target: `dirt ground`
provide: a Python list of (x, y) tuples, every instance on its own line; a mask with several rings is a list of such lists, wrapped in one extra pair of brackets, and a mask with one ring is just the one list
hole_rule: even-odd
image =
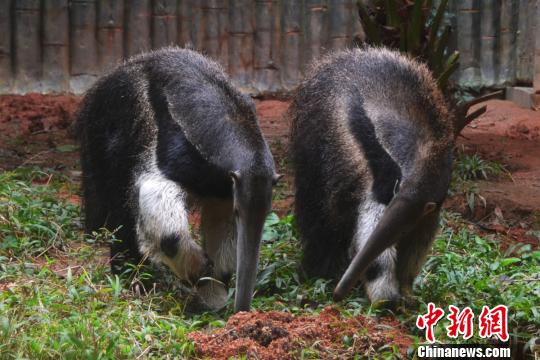
[[(483, 158), (499, 162), (505, 166), (512, 176), (504, 176), (496, 181), (481, 181), (479, 185), (481, 194), (487, 199), (487, 212), (493, 211), (494, 207), (498, 206), (502, 211), (503, 216), (507, 215), (510, 221), (518, 222), (524, 218), (533, 221), (532, 216), (538, 216), (540, 209), (540, 112), (521, 108), (511, 102), (499, 100), (493, 100), (488, 103), (488, 109), (486, 113), (463, 131), (463, 135), (458, 142), (458, 146), (462, 147), (467, 153), (479, 153)], [(530, 224), (538, 228), (539, 223)]]
[(248, 358), (275, 360), (300, 358), (300, 354), (303, 349), (310, 348), (321, 351), (320, 355), (327, 359), (340, 359), (351, 358), (356, 354), (366, 358), (376, 350), (389, 343), (397, 345), (401, 355), (406, 358), (407, 349), (412, 345), (412, 340), (404, 334), (398, 321), (388, 318), (382, 319), (378, 322), (362, 316), (344, 319), (338, 310), (327, 306), (318, 316), (296, 316), (283, 312), (240, 312), (230, 317), (225, 327), (215, 332), (194, 332), (188, 336), (194, 341), (197, 355), (204, 358), (219, 359), (225, 359), (242, 354), (246, 354)]
[[(487, 103), (488, 111), (464, 130), (463, 135), (458, 141), (458, 146), (467, 154), (479, 153), (483, 158), (499, 162), (508, 170), (509, 175), (478, 182), (479, 193), (485, 200), (485, 205), (470, 213), (464, 198), (459, 196), (448, 199), (446, 207), (460, 212), (482, 231), (502, 233), (504, 243), (526, 242), (538, 248), (538, 239), (530, 234), (530, 230), (539, 230), (540, 198), (540, 112), (522, 109), (507, 101), (495, 100)], [(327, 308), (318, 316), (299, 316), (278, 312), (263, 313), (259, 312), (236, 314), (229, 319), (225, 328), (211, 333), (199, 332), (190, 334), (200, 356), (218, 359), (241, 353), (251, 354), (254, 358), (285, 359), (305, 348), (325, 349), (329, 358), (344, 358), (346, 348), (365, 354), (389, 342), (396, 343), (403, 355), (412, 342), (401, 330), (398, 323), (386, 318), (377, 323), (362, 316), (344, 320), (336, 309)], [(0, 96), (0, 171), (11, 169), (21, 165), (47, 167), (62, 171), (77, 181), (81, 177), (78, 162), (78, 149), (74, 137), (73, 122), (80, 97), (66, 95), (53, 96), (31, 94), (24, 96)], [(293, 198), (291, 189), (292, 179), (286, 155), (289, 126), (284, 117), (288, 105), (287, 101), (265, 100), (256, 102), (261, 127), (272, 148), (279, 172), (286, 174), (273, 208), (281, 215), (292, 210)], [(69, 202), (80, 203), (80, 198), (70, 195)], [(344, 339), (351, 342), (344, 347)]]

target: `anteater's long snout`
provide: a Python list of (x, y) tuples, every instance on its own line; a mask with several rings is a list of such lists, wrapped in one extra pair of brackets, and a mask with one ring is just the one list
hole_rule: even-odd
[(381, 219), (375, 228), (364, 247), (356, 254), (335, 289), (333, 295), (334, 301), (339, 301), (346, 297), (351, 290), (357, 283), (370, 264), (386, 249), (398, 242), (401, 237), (400, 235), (413, 229), (426, 211), (432, 211), (435, 204), (431, 202), (428, 203), (415, 201), (402, 196), (398, 195), (390, 202)]

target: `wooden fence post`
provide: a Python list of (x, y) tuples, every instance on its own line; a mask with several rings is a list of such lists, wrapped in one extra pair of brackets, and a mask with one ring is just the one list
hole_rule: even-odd
[(175, 45), (177, 42), (177, 37), (178, 33), (177, 28), (177, 4), (176, 0), (153, 0), (152, 19), (152, 46), (155, 50), (161, 47)]
[(12, 45), (11, 40), (12, 18), (12, 1), (8, 0), (0, 1), (0, 92), (5, 93), (11, 91), (12, 79)]
[(71, 75), (70, 84), (70, 89), (77, 94), (83, 92), (91, 86), (98, 76), (98, 57), (96, 35), (96, 4), (95, 0), (72, 0), (70, 7), (70, 25), (71, 29), (70, 40)]
[(229, 9), (229, 73), (232, 79), (246, 92), (253, 92), (252, 84), (253, 70), (253, 40), (254, 36), (253, 31), (253, 9), (254, 5), (251, 0), (237, 0), (231, 2)]
[(513, 45), (517, 47), (516, 61), (516, 80), (519, 82), (526, 82), (532, 79), (534, 71), (534, 64), (533, 51), (530, 51), (535, 48), (534, 24), (536, 15), (536, 11), (535, 6), (536, 0), (523, 0), (518, 2), (519, 6), (518, 15), (518, 33), (516, 43)]
[(513, 24), (514, 19), (513, 8), (513, 0), (502, 0), (500, 15), (501, 13), (500, 26), (500, 51), (498, 55), (500, 64), (499, 71), (499, 81), (504, 85), (513, 83), (515, 76), (516, 50), (514, 45), (516, 40), (516, 30)]
[(226, 0), (208, 0), (207, 4), (201, 8), (205, 26), (203, 48), (209, 56), (215, 60), (220, 61), (222, 65), (227, 65), (226, 59), (222, 59), (222, 55), (226, 55), (226, 51), (222, 48), (227, 48), (227, 39), (228, 19), (222, 16), (227, 9)]
[(286, 90), (292, 89), (297, 85), (301, 78), (302, 54), (302, 4), (302, 0), (290, 0), (282, 3), (283, 9), (282, 29), (283, 35), (283, 43), (282, 62), (283, 66), (282, 77), (282, 82)]
[(494, 51), (496, 44), (500, 39), (497, 38), (496, 29), (496, 23), (500, 18), (500, 7), (497, 0), (490, 2), (482, 2), (480, 6), (480, 12), (481, 24), (480, 28), (481, 32), (480, 37), (480, 63), (481, 81), (487, 85), (492, 86), (497, 82), (498, 78), (499, 62), (496, 60)]
[(328, 45), (329, 49), (336, 50), (346, 48), (350, 43), (348, 35), (347, 3), (350, 2), (346, 0), (334, 0), (329, 7), (328, 20), (329, 20), (328, 33), (329, 34)]
[(321, 56), (327, 43), (328, 27), (328, 23), (327, 19), (328, 15), (328, 5), (326, 0), (307, 0), (306, 3), (307, 12), (306, 30), (307, 52), (308, 63)]
[(151, 49), (151, 0), (128, 0), (125, 4), (126, 9), (125, 42), (125, 48), (124, 55), (126, 58)]
[(123, 37), (124, 15), (124, 0), (99, 0), (97, 11), (97, 26), (98, 48), (99, 64), (100, 72), (106, 72), (114, 67), (122, 61), (124, 54), (123, 45), (124, 35)]
[(254, 86), (258, 92), (275, 91), (279, 90), (279, 80), (277, 64), (276, 65), (277, 57), (273, 50), (272, 41), (274, 33), (275, 17), (279, 16), (278, 11), (278, 5), (277, 1), (260, 0), (255, 2), (255, 27), (254, 50)]
[[(535, 65), (535, 69), (533, 81), (533, 86), (536, 94), (540, 94), (540, 0), (537, 0), (536, 9), (536, 15), (535, 20), (536, 18), (535, 44), (534, 61)], [(535, 101), (536, 105), (540, 107), (540, 101)], [(535, 99), (540, 100), (538, 97)]]
[(56, 92), (67, 91), (69, 88), (69, 21), (68, 0), (43, 0), (43, 62), (42, 66), (43, 72), (43, 91), (47, 92), (51, 91)]
[(192, 17), (191, 15), (192, 11), (191, 0), (180, 0), (179, 9), (178, 40), (179, 44), (184, 47), (193, 47), (193, 41), (191, 35), (191, 31)]
[(457, 47), (460, 53), (460, 62), (459, 81), (463, 84), (470, 86), (478, 84), (480, 79), (479, 72), (478, 56), (476, 56), (479, 35), (479, 31), (475, 31), (475, 26), (480, 26), (479, 9), (474, 7), (475, 0), (457, 0), (457, 10), (456, 8), (457, 24), (455, 36), (457, 40)]
[(41, 91), (41, 49), (40, 28), (41, 24), (40, 17), (40, 0), (16, 0), (15, 4), (15, 77), (14, 92), (25, 93), (31, 91)]

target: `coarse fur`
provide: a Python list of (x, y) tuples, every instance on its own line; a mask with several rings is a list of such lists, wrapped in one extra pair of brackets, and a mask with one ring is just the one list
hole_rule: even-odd
[(387, 206), (398, 193), (419, 201), (434, 201), (437, 205), (435, 211), (424, 219), (411, 231), (402, 235), (398, 245), (386, 249), (371, 264), (363, 276), (367, 294), (372, 301), (398, 299), (402, 291), (408, 291), (429, 249), (437, 227), (440, 206), (446, 195), (451, 173), (451, 153), (453, 145), (453, 124), (442, 96), (426, 66), (397, 52), (382, 48), (350, 49), (329, 55), (314, 64), (296, 93), (288, 113), (292, 121), (291, 148), (296, 190), (295, 211), (303, 248), (303, 268), (308, 275), (336, 279), (340, 277), (355, 254), (363, 247), (382, 217)]
[[(236, 210), (266, 213), (270, 205), (272, 180), (275, 175), (272, 156), (259, 128), (252, 99), (235, 89), (219, 65), (194, 51), (172, 47), (136, 56), (99, 80), (86, 94), (78, 115), (78, 127), (81, 145), (85, 222), (87, 233), (103, 227), (116, 232), (117, 241), (111, 245), (112, 270), (121, 274), (129, 263), (139, 263), (147, 258), (158, 264), (166, 264), (182, 279), (196, 279), (206, 271), (211, 263), (215, 263), (214, 276), (228, 279), (236, 268), (236, 238), (233, 230)], [(203, 247), (196, 243), (190, 235), (188, 220), (188, 199), (198, 199), (202, 205)], [(241, 175), (242, 186), (234, 186), (231, 172)], [(217, 224), (220, 230), (206, 228)], [(254, 205), (252, 198), (260, 201)]]

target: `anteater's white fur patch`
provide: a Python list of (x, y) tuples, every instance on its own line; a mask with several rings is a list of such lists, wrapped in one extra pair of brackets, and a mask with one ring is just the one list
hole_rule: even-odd
[(201, 220), (201, 233), (207, 254), (214, 263), (214, 268), (215, 276), (219, 279), (226, 275), (231, 275), (236, 270), (236, 240), (234, 224), (233, 207), (233, 200), (217, 199), (206, 199), (202, 201)]
[[(136, 188), (138, 192), (138, 205), (139, 213), (136, 228), (139, 249), (144, 256), (148, 257), (151, 261), (168, 265), (176, 275), (182, 279), (188, 279), (191, 274), (199, 270), (205, 261), (204, 253), (200, 246), (194, 241), (190, 235), (186, 203), (187, 193), (176, 183), (168, 179), (158, 171), (142, 173), (136, 181)], [(174, 235), (179, 237), (180, 241), (177, 254), (172, 258), (165, 255), (161, 250), (160, 245), (163, 237)]]
[[(396, 274), (396, 248), (393, 246), (384, 251), (374, 262), (378, 263), (380, 271), (379, 276), (371, 281), (364, 278), (365, 289), (371, 302), (395, 299), (399, 297), (399, 283)], [(368, 194), (366, 199), (360, 205), (355, 236), (353, 243), (354, 249), (350, 249), (351, 257), (363, 248), (382, 216), (386, 207), (385, 205), (377, 202)]]

